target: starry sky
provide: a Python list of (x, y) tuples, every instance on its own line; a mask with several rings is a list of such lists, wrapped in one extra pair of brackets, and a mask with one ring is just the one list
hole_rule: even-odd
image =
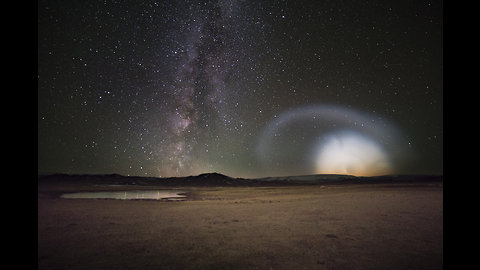
[(38, 173), (110, 174), (163, 177), (194, 175), (207, 172), (218, 172), (234, 177), (254, 177), (324, 173), (342, 173), (358, 175), (401, 174), (443, 174), (443, 1), (337, 1), (235, 0), (201, 1), (186, 0), (166, 1), (66, 1), (38, 0)]

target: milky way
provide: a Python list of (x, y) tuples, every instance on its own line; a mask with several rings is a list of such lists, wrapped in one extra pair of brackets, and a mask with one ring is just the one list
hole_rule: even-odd
[(443, 169), (443, 22), (441, 1), (398, 3), (354, 1), (346, 2), (268, 0), (264, 1), (223, 0), (197, 1), (60, 1), (40, 0), (38, 6), (38, 173), (113, 173), (149, 176), (183, 176), (215, 171), (233, 176), (249, 177), (316, 173), (326, 171), (319, 163), (325, 153), (336, 152), (335, 166), (347, 171), (374, 163), (341, 163), (358, 153), (338, 146), (361, 147), (388, 164), (388, 173), (441, 173)]
[(175, 107), (167, 118), (167, 124), (171, 131), (167, 146), (173, 148), (166, 151), (169, 155), (169, 164), (165, 167), (167, 174), (182, 174), (192, 169), (195, 164), (192, 160), (192, 151), (199, 146), (198, 141), (216, 141), (219, 137), (214, 135), (218, 132), (218, 123), (226, 122), (231, 123), (232, 116), (227, 109), (229, 105), (235, 98), (235, 92), (228, 89), (226, 79), (233, 64), (235, 44), (236, 40), (227, 34), (232, 32), (233, 21), (229, 21), (232, 6), (222, 3), (215, 5), (211, 3), (192, 5), (194, 13), (187, 25), (183, 47), (173, 52), (179, 55), (179, 59), (172, 87), (168, 90), (172, 95)]

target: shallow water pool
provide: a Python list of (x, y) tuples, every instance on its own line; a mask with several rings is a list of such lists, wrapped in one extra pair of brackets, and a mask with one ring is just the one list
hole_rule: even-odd
[(176, 201), (186, 199), (186, 195), (183, 195), (184, 191), (176, 190), (135, 190), (133, 191), (123, 191), (91, 192), (87, 192), (69, 193), (61, 195), (61, 198), (74, 199), (109, 199), (132, 200), (178, 200)]

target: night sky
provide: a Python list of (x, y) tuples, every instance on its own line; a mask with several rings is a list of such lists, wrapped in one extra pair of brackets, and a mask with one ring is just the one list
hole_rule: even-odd
[(270, 1), (264, 0), (186, 1), (38, 1), (38, 173), (111, 174), (163, 177), (195, 175), (208, 172), (218, 172), (234, 177), (249, 177), (335, 173), (360, 175), (403, 174), (443, 174), (443, 1)]

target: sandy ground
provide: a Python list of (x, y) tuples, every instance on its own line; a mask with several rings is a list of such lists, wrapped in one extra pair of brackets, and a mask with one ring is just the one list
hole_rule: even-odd
[(443, 269), (443, 190), (442, 185), (428, 185), (374, 185), (279, 187), (270, 188), (250, 187), (223, 188), (183, 188), (191, 191), (194, 200), (179, 202), (60, 199), (39, 189), (38, 200), (38, 269), (274, 269)]

